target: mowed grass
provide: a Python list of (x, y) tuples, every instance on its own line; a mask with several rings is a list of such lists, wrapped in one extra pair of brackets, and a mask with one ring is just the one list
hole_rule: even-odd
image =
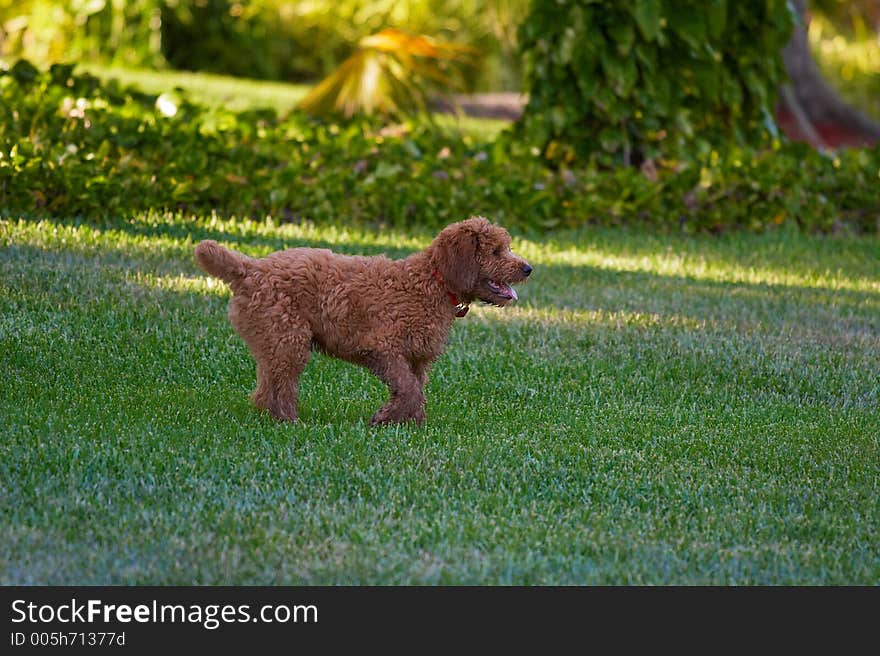
[(366, 421), (385, 398), (384, 386), (360, 368), (314, 355), (302, 380), (300, 424), (279, 424), (250, 406), (254, 363), (225, 317), (228, 290), (196, 269), (191, 247), (209, 237), (256, 255), (295, 245), (328, 246), (343, 252), (402, 256), (428, 244), (431, 234), (225, 222), (156, 216), (105, 224), (7, 219), (0, 222), (0, 418), (0, 584), (879, 584), (880, 566), (880, 243), (877, 239), (817, 238), (791, 233), (692, 238), (585, 229), (531, 240), (517, 234), (513, 246), (536, 267), (517, 304), (504, 309), (476, 307), (453, 327), (447, 350), (435, 365), (428, 391), (428, 421), (424, 427), (369, 428)]
[(201, 72), (175, 71), (164, 71), (100, 66), (92, 64), (80, 64), (77, 70), (86, 71), (104, 80), (117, 79), (122, 85), (131, 85), (151, 94), (161, 94), (181, 89), (194, 101), (210, 107), (219, 107), (238, 112), (256, 109), (271, 108), (281, 115), (288, 113), (310, 90), (310, 85), (292, 84), (227, 76)]
[[(104, 80), (114, 79), (125, 85), (131, 85), (151, 94), (160, 94), (182, 89), (189, 99), (207, 107), (218, 107), (237, 112), (268, 108), (273, 110), (280, 116), (286, 116), (311, 89), (311, 85), (264, 81), (198, 72), (172, 71), (162, 71), (108, 67), (86, 64), (78, 68)], [(511, 124), (509, 120), (436, 113), (431, 117), (436, 127), (462, 135), (483, 140), (492, 140)]]

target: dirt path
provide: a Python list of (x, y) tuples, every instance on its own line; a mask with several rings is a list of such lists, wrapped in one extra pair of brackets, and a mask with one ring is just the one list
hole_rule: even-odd
[[(501, 92), (499, 93), (490, 93), (453, 96), (453, 101), (463, 113), (469, 116), (481, 118), (489, 118), (515, 120), (521, 115), (527, 99), (524, 95), (513, 92)], [(436, 103), (435, 108), (440, 111), (452, 111), (453, 104), (441, 100)]]

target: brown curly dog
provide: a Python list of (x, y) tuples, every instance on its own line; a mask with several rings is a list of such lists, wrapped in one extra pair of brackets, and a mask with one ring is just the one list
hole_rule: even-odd
[(390, 387), (390, 400), (372, 416), (371, 425), (410, 421), (422, 424), (425, 418), (425, 387), (430, 366), (441, 353), (454, 318), (464, 316), (470, 302), (478, 299), (501, 307), (518, 296), (510, 285), (526, 279), (533, 267), (511, 252), (508, 232), (479, 216), (443, 228), (428, 248), (399, 261), (383, 257), (343, 256), (326, 249), (292, 248), (257, 260), (224, 248), (208, 239), (195, 247), (196, 260), (205, 271), (229, 284), (233, 292), (229, 308), (230, 320), (257, 362), (257, 386), (252, 396), (254, 404), (283, 420), (297, 420), (298, 380), (313, 349), (368, 368)]

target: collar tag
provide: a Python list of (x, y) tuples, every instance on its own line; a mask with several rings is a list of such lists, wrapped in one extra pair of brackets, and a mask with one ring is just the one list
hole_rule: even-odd
[(435, 270), (432, 275), (439, 282), (443, 285), (447, 296), (450, 302), (456, 309), (455, 316), (458, 318), (464, 317), (469, 311), (469, 305), (465, 303), (460, 302), (457, 296), (450, 291), (446, 286), (445, 282), (439, 271)]

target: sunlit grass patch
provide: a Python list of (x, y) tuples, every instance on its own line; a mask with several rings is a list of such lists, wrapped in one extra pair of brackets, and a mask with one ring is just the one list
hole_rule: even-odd
[[(546, 264), (589, 267), (614, 271), (643, 272), (666, 276), (686, 276), (696, 280), (737, 283), (779, 285), (872, 292), (880, 294), (880, 282), (870, 275), (877, 250), (870, 241), (852, 251), (852, 244), (828, 240), (827, 253), (816, 253), (823, 242), (793, 239), (785, 236), (768, 236), (752, 244), (736, 238), (731, 239), (728, 247), (712, 242), (671, 237), (661, 247), (660, 240), (645, 235), (643, 244), (638, 238), (630, 240), (622, 249), (620, 243), (606, 242), (607, 231), (570, 232), (562, 244), (523, 241), (518, 250), (524, 255)], [(788, 244), (798, 249), (797, 261), (779, 256), (789, 254)], [(859, 275), (852, 275), (852, 271), (858, 271)]]
[(527, 305), (509, 306), (501, 311), (495, 308), (476, 306), (474, 312), (476, 318), (490, 323), (495, 321), (510, 322), (525, 322), (532, 326), (544, 326), (557, 325), (574, 329), (586, 327), (617, 328), (631, 327), (650, 328), (682, 328), (690, 330), (706, 329), (707, 321), (695, 318), (673, 314), (662, 315), (658, 313), (625, 311), (621, 310), (610, 311), (601, 309), (588, 310), (580, 309), (560, 308), (548, 305), (537, 307)]
[(477, 118), (464, 115), (444, 114), (436, 114), (434, 120), (440, 128), (456, 130), (485, 142), (490, 142), (511, 125), (511, 120), (486, 118)]
[(223, 296), (229, 296), (230, 292), (228, 286), (220, 280), (207, 275), (199, 276), (190, 276), (181, 274), (175, 275), (136, 274), (133, 278), (134, 283), (150, 288), (185, 293), (190, 292)]
[(159, 94), (172, 92), (177, 88), (181, 88), (195, 101), (209, 106), (222, 107), (232, 111), (241, 111), (270, 107), (280, 115), (287, 113), (307, 94), (310, 86), (232, 77), (202, 72), (162, 71), (99, 66), (92, 64), (79, 64), (83, 69), (102, 79), (115, 79), (125, 85), (133, 85), (148, 93)]

